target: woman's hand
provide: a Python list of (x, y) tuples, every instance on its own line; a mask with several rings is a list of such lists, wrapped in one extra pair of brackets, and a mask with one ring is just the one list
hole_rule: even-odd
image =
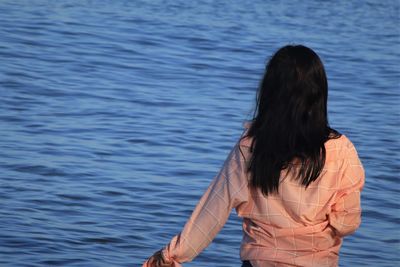
[(156, 267), (173, 267), (173, 262), (167, 263), (164, 258), (162, 252), (162, 250), (159, 250), (151, 256), (148, 260), (148, 262), (149, 266)]

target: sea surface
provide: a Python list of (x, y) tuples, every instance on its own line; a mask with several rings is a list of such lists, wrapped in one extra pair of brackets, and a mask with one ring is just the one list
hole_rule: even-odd
[[(134, 0), (98, 1), (18, 1), (2, 0), (0, 6), (0, 266), (138, 266), (153, 253), (167, 244), (182, 228), (200, 197), (220, 168), (242, 131), (242, 123), (252, 117), (257, 89), (268, 58), (280, 47), (286, 44), (303, 44), (312, 48), (320, 55), (325, 65), (329, 81), (329, 117), (331, 126), (348, 136), (355, 145), (366, 171), (366, 184), (362, 193), (363, 221), (358, 231), (345, 239), (340, 256), (340, 266), (400, 266), (400, 190), (399, 183), (400, 165), (400, 44), (399, 1), (268, 1), (258, 0), (226, 1), (199, 0), (191, 1)], [(210, 246), (193, 261), (184, 265), (195, 267), (240, 267), (239, 249), (242, 236), (240, 220), (233, 211), (228, 222)]]

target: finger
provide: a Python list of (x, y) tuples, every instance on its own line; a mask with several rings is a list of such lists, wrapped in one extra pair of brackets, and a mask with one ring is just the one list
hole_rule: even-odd
[(161, 259), (161, 263), (160, 267), (171, 267), (172, 265), (172, 263), (169, 263), (165, 262), (163, 258)]
[(168, 267), (168, 265), (165, 265), (162, 259), (159, 259), (158, 262), (158, 266), (156, 267)]
[(153, 256), (151, 257), (150, 257), (149, 261), (149, 265), (153, 267), (156, 263), (154, 256)]
[(157, 262), (158, 262), (158, 266), (159, 265), (158, 267), (170, 267), (172, 265), (170, 264), (165, 262), (163, 258), (161, 257), (160, 257)]
[(159, 253), (157, 256), (157, 264), (158, 266), (156, 267), (163, 267), (165, 265), (164, 262), (164, 261), (161, 255)]
[(163, 260), (159, 259), (157, 261), (157, 265), (155, 266), (160, 267), (164, 267), (165, 266), (162, 261)]

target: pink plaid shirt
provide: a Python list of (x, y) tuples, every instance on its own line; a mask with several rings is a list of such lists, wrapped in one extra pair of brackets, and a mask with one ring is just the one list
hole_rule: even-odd
[[(364, 184), (364, 170), (354, 146), (346, 136), (342, 135), (339, 139), (332, 139), (326, 142), (326, 162), (322, 173), (319, 178), (306, 189), (293, 179), (293, 173), (287, 174), (283, 171), (279, 187), (279, 194), (274, 194), (264, 197), (259, 189), (253, 189), (248, 186), (249, 175), (246, 171), (246, 162), (250, 157), (250, 149), (251, 140), (247, 138), (238, 141), (231, 151), (219, 173), (213, 180), (204, 194), (181, 232), (172, 239), (162, 252), (166, 261), (172, 262), (174, 267), (180, 267), (181, 263), (190, 261), (209, 245), (226, 222), (232, 209), (236, 209), (238, 216), (243, 218), (243, 237), (240, 253), (241, 260), (249, 260), (254, 267), (283, 266), (313, 266), (317, 267), (338, 265), (338, 255), (342, 242), (342, 237), (352, 233), (359, 227), (361, 219), (360, 192)], [(142, 266), (150, 266), (147, 261)], [(240, 152), (239, 146), (244, 156)]]

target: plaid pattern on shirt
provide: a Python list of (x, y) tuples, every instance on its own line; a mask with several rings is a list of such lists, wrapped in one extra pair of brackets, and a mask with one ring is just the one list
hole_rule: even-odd
[(346, 136), (342, 135), (339, 139), (332, 139), (326, 142), (326, 162), (322, 173), (319, 178), (307, 188), (301, 186), (299, 182), (293, 179), (293, 174), (283, 172), (279, 188), (279, 194), (272, 194), (267, 197), (263, 196), (259, 189), (254, 189), (248, 186), (249, 175), (246, 171), (246, 159), (250, 158), (250, 147), (251, 141), (247, 138), (238, 141), (229, 154), (220, 171), (213, 180), (203, 195), (183, 229), (181, 233), (173, 237), (169, 244), (162, 251), (166, 261), (173, 262), (173, 266), (179, 267), (181, 263), (190, 261), (209, 245), (226, 222), (232, 209), (236, 209), (238, 216), (243, 217), (243, 237), (240, 254), (242, 260), (250, 260), (253, 267), (284, 266), (338, 266), (338, 255), (343, 236), (353, 233), (360, 225), (361, 215), (360, 192), (364, 184), (364, 170), (354, 146)]

